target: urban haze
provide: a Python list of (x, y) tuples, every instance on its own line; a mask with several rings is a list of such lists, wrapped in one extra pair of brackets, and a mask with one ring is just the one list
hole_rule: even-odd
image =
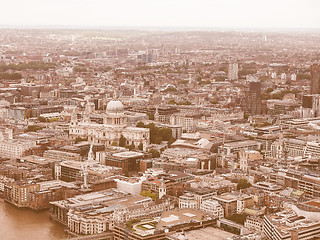
[(87, 1), (12, 0), (1, 4), (0, 25), (0, 239), (9, 240), (253, 240), (320, 240), (320, 19), (319, 14), (320, 2), (315, 0), (226, 1), (192, 0), (151, 0)]

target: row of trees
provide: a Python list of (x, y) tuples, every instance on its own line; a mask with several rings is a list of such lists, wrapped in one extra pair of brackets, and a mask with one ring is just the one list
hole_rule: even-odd
[(0, 79), (3, 80), (20, 80), (22, 77), (23, 76), (19, 73), (14, 73), (0, 72)]
[[(118, 142), (113, 142), (112, 145), (115, 146), (119, 145), (120, 147), (124, 147), (129, 149), (130, 150), (134, 150), (136, 148), (134, 144), (132, 143), (131, 145), (127, 145), (127, 139), (122, 135), (121, 135), (119, 140), (119, 144), (116, 143)], [(143, 149), (143, 144), (141, 141), (139, 145), (138, 144), (138, 149), (142, 151)]]
[(55, 122), (59, 120), (60, 119), (56, 117), (54, 118), (50, 118), (50, 119), (40, 116), (39, 118), (38, 116), (38, 121), (43, 122), (49, 122), (50, 123)]
[(160, 127), (156, 127), (154, 123), (150, 123), (146, 125), (142, 122), (138, 122), (137, 127), (145, 128), (149, 128), (150, 130), (150, 142), (154, 144), (161, 144), (162, 141), (168, 141), (168, 145), (170, 146), (175, 140), (172, 136), (172, 130), (169, 128)]
[(55, 63), (47, 63), (40, 61), (32, 61), (27, 63), (11, 64), (0, 64), (0, 71), (14, 70), (18, 71), (30, 69), (31, 70), (48, 70), (51, 68), (57, 67)]
[[(128, 148), (129, 150), (133, 150), (135, 149), (135, 145), (132, 143), (131, 145), (127, 145), (127, 139), (122, 135), (121, 135), (119, 140), (119, 144), (116, 143), (118, 142), (113, 142), (112, 145), (114, 146), (118, 146)], [(160, 157), (160, 153), (159, 151), (155, 149), (152, 149), (148, 152), (152, 154), (152, 158), (155, 158)], [(143, 143), (141, 142), (138, 146), (138, 150), (143, 151)]]
[(262, 98), (263, 100), (274, 99), (282, 99), (286, 94), (291, 93), (295, 94), (295, 95), (301, 92), (302, 91), (296, 90), (284, 90), (280, 92), (274, 93), (271, 92), (275, 89), (269, 88), (265, 91), (267, 92), (262, 93)]
[(29, 132), (35, 132), (39, 130), (44, 129), (42, 127), (34, 125), (29, 125), (26, 131)]
[(191, 105), (191, 102), (187, 101), (181, 101), (177, 102), (173, 99), (170, 99), (168, 102), (168, 104), (177, 105)]

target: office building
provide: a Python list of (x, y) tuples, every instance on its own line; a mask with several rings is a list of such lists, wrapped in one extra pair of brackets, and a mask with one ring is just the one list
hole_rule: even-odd
[(249, 85), (249, 90), (245, 93), (245, 97), (242, 102), (242, 107), (244, 111), (245, 114), (256, 115), (258, 115), (265, 114), (267, 109), (266, 104), (262, 101), (261, 88), (261, 82), (250, 82)]
[(320, 94), (320, 65), (316, 64), (312, 65), (310, 70), (311, 74), (311, 87), (310, 85), (311, 94)]
[(229, 63), (228, 74), (228, 79), (230, 80), (234, 80), (238, 79), (238, 63)]

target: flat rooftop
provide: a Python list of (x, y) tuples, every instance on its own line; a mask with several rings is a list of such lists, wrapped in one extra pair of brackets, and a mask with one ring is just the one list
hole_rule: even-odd
[(167, 226), (188, 222), (192, 220), (193, 221), (199, 221), (199, 222), (203, 221), (203, 218), (206, 214), (203, 212), (198, 210), (192, 209), (177, 209), (173, 210), (164, 212), (163, 213), (159, 222), (157, 226), (157, 229), (165, 228)]
[(195, 240), (213, 239), (216, 240), (225, 240), (226, 238), (230, 238), (236, 235), (233, 234), (217, 228), (210, 227), (206, 227), (206, 228), (195, 230), (189, 231), (184, 233), (184, 236), (187, 238), (181, 238), (181, 233), (175, 233), (169, 236), (172, 237), (178, 240), (182, 239)]
[(139, 152), (130, 151), (126, 151), (124, 152), (114, 153), (112, 156), (120, 158), (125, 158), (140, 157), (144, 156), (144, 154)]

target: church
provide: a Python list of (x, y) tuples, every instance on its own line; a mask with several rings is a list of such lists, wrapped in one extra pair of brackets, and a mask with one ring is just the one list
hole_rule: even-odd
[(123, 104), (119, 100), (115, 100), (108, 103), (103, 118), (103, 124), (93, 123), (90, 119), (90, 115), (94, 110), (94, 104), (89, 102), (86, 105), (83, 115), (82, 121), (78, 121), (77, 112), (73, 111), (71, 118), (70, 126), (69, 131), (70, 136), (76, 138), (76, 137), (87, 138), (89, 143), (98, 144), (104, 144), (105, 146), (109, 146), (114, 145), (118, 146), (121, 135), (126, 139), (126, 145), (133, 145), (137, 148), (142, 142), (144, 151), (149, 146), (150, 138), (150, 130), (146, 128), (141, 128), (128, 126), (127, 121), (127, 117), (125, 113)]

